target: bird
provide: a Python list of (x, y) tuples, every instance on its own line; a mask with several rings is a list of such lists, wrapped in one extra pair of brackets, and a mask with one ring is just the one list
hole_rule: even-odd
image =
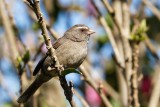
[[(87, 55), (88, 48), (87, 48), (90, 36), (91, 35), (96, 32), (87, 26), (83, 24), (76, 24), (65, 32), (63, 36), (55, 41), (53, 44), (53, 48), (55, 49), (55, 54), (58, 59), (59, 63), (65, 68), (63, 69), (72, 68), (78, 68), (82, 63), (86, 57)], [(24, 103), (28, 101), (28, 100), (36, 91), (42, 84), (47, 82), (48, 81), (52, 78), (58, 76), (57, 70), (55, 67), (55, 62), (46, 54), (38, 63), (35, 68), (33, 72), (33, 76), (37, 75), (36, 79), (32, 82), (32, 83), (22, 94), (17, 100), (18, 103)]]

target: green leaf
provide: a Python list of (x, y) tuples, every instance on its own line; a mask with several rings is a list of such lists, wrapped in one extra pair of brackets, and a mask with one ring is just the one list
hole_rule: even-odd
[(22, 57), (20, 56), (18, 56), (17, 61), (17, 68), (20, 74), (21, 72), (22, 74), (23, 70), (24, 62)]
[(130, 40), (135, 41), (140, 41), (138, 42), (145, 40), (146, 38), (146, 32), (148, 29), (146, 22), (146, 21), (144, 18), (139, 25), (137, 29), (134, 33), (131, 34)]
[(108, 36), (106, 35), (100, 35), (96, 38), (97, 44), (97, 48), (96, 46), (97, 50), (98, 52), (105, 44), (109, 42)]
[(148, 29), (146, 22), (146, 20), (144, 18), (141, 22), (139, 27), (140, 33), (143, 33), (147, 31)]
[(130, 38), (130, 40), (135, 41), (140, 41), (138, 42), (145, 40), (146, 39), (146, 35), (145, 34), (141, 34), (137, 35), (136, 34), (132, 34)]
[(29, 50), (27, 50), (22, 59), (24, 59), (22, 60), (26, 63), (29, 61), (30, 57), (30, 55)]
[(32, 24), (32, 28), (34, 31), (38, 31), (40, 27), (40, 25), (36, 22)]
[(6, 103), (2, 106), (5, 107), (13, 107), (13, 104), (11, 103)]
[(117, 101), (113, 99), (111, 99), (111, 104), (112, 102), (113, 107), (121, 107), (121, 106), (120, 102)]
[(105, 18), (107, 23), (112, 30), (113, 27), (113, 22), (112, 18), (108, 13)]
[(69, 69), (65, 69), (61, 74), (62, 76), (66, 76), (68, 74), (72, 73), (76, 73), (81, 75), (81, 72), (80, 72), (74, 68), (67, 68)]
[(22, 57), (20, 56), (17, 57), (17, 62), (18, 64), (22, 62)]

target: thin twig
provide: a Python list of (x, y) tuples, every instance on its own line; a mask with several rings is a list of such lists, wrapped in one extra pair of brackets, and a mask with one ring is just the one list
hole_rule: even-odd
[(114, 10), (110, 5), (108, 0), (101, 0), (110, 14), (114, 15)]
[(57, 33), (54, 29), (52, 29), (48, 23), (46, 23), (48, 31), (49, 31), (51, 35), (54, 39), (58, 39), (59, 37)]
[(158, 105), (160, 98), (160, 71), (159, 73), (160, 68), (159, 65), (160, 67), (160, 62), (158, 62), (158, 64), (155, 68), (156, 75), (153, 76), (153, 78), (157, 81), (155, 81), (151, 95), (149, 102), (148, 107), (158, 107)]
[(77, 96), (83, 105), (83, 107), (90, 107), (88, 103), (86, 101), (75, 89), (74, 92), (76, 96)]
[(121, 67), (120, 69), (118, 65), (116, 68), (116, 71), (118, 83), (119, 87), (118, 85), (119, 89), (119, 93), (120, 91), (119, 97), (120, 95), (120, 100), (118, 101), (121, 101), (121, 105), (124, 107), (127, 107), (128, 101), (128, 95), (127, 91), (128, 91), (127, 87), (126, 83), (127, 85), (125, 78), (123, 74), (123, 70)]
[(106, 107), (112, 107), (112, 106), (107, 98), (105, 94), (102, 90), (103, 89), (99, 87), (96, 83), (90, 76), (83, 65), (81, 65), (80, 68), (81, 71), (83, 76), (84, 76), (84, 80), (92, 87), (93, 87), (94, 90), (98, 93), (99, 93), (100, 96), (102, 100)]
[(142, 0), (142, 1), (145, 5), (151, 9), (151, 10), (160, 21), (160, 11), (148, 0)]
[(97, 17), (101, 24), (104, 28), (104, 29), (108, 35), (108, 37), (110, 41), (114, 51), (115, 55), (116, 58), (118, 63), (123, 67), (124, 67), (124, 64), (121, 57), (119, 57), (120, 55), (118, 48), (116, 43), (112, 32), (105, 20), (105, 19), (101, 14), (98, 8), (93, 0), (90, 0), (93, 6), (97, 12)]
[(40, 10), (39, 2), (41, 1), (38, 0), (34, 0), (34, 9), (39, 23), (42, 31), (42, 36), (43, 36), (45, 41), (46, 47), (47, 48), (52, 59), (56, 61), (56, 65), (57, 67), (60, 66), (59, 61), (57, 59), (56, 55), (54, 53), (55, 50), (52, 46), (52, 42), (51, 44), (50, 37), (48, 35), (47, 28), (46, 30), (46, 25), (44, 21), (44, 19)]
[(122, 9), (123, 23), (121, 35), (123, 48), (125, 62), (125, 66), (126, 80), (128, 88), (128, 97), (129, 103), (131, 99), (129, 99), (133, 96), (130, 96), (131, 90), (131, 86), (130, 81), (132, 70), (132, 50), (129, 42), (130, 34), (130, 15), (129, 8), (127, 2), (128, 1), (122, 1)]
[[(59, 37), (57, 33), (54, 29), (51, 28), (50, 24), (46, 21), (45, 21), (47, 29), (50, 33), (51, 35), (54, 39), (58, 39)], [(26, 0), (23, 0), (33, 12), (29, 12), (30, 15), (32, 19), (36, 20), (36, 19), (33, 13), (34, 11), (33, 4), (30, 2)]]
[(111, 85), (107, 82), (103, 80), (102, 81), (104, 82), (102, 82), (104, 86), (104, 89), (107, 90), (107, 94), (111, 96), (111, 97), (117, 101), (120, 101), (120, 97), (119, 93), (115, 90), (114, 90), (112, 86), (111, 88)]
[(0, 72), (0, 84), (1, 88), (5, 91), (12, 101), (12, 104), (17, 105), (17, 103), (15, 99), (17, 99), (17, 97), (12, 91), (11, 93), (10, 87), (7, 87), (9, 86), (5, 83), (6, 79), (7, 78), (4, 78), (3, 72), (6, 72), (1, 70), (3, 69), (1, 69)]
[[(128, 88), (129, 90), (129, 81), (130, 75), (129, 77), (131, 70), (131, 51), (128, 39), (127, 39), (129, 35), (129, 13), (127, 10), (127, 7), (126, 3), (121, 1), (116, 1), (118, 0), (113, 1), (113, 9), (110, 5), (107, 0), (102, 0), (102, 2), (108, 11), (113, 20), (113, 22), (116, 28), (118, 29), (119, 33), (117, 42), (119, 51), (122, 59), (122, 63), (125, 63), (125, 67), (123, 68), (118, 64), (116, 58), (114, 57), (115, 60), (117, 64), (117, 72), (120, 86), (119, 87), (121, 94), (121, 99), (123, 106), (127, 106), (129, 93)], [(124, 69), (126, 73), (126, 80), (124, 77), (122, 73)], [(126, 83), (125, 79), (126, 81), (127, 80), (127, 85)], [(128, 91), (128, 94), (125, 93)], [(125, 86), (128, 85), (128, 87)], [(125, 12), (127, 11), (127, 13)], [(124, 12), (124, 16), (123, 14)]]
[(146, 38), (145, 42), (146, 46), (154, 57), (158, 60), (160, 59), (157, 53), (157, 50), (151, 42), (149, 38)]
[(59, 77), (60, 83), (64, 91), (64, 93), (66, 97), (66, 98), (69, 102), (71, 106), (72, 107), (76, 107), (76, 105), (73, 99), (73, 82), (71, 81), (69, 82), (69, 86), (64, 76), (59, 75)]
[(139, 61), (139, 42), (137, 42), (133, 41), (132, 46), (133, 50), (133, 54), (132, 58), (133, 56), (132, 60), (133, 58), (132, 63), (132, 67), (133, 71), (132, 69), (131, 80), (131, 93), (130, 91), (131, 95), (131, 100), (130, 104), (131, 102), (130, 107), (132, 105), (134, 107), (140, 107), (139, 99), (138, 94), (138, 75)]
[[(119, 101), (120, 100), (120, 96), (118, 92), (115, 90), (114, 89), (107, 81), (100, 79), (96, 80), (98, 81), (102, 81), (104, 91), (105, 89), (107, 93), (107, 95), (108, 95), (114, 99), (114, 100)], [(92, 73), (90, 71), (91, 65), (88, 61), (84, 61), (82, 65), (82, 67), (83, 65), (86, 71), (82, 71), (83, 69), (80, 70), (83, 72), (81, 73), (86, 72), (89, 74)]]
[(33, 7), (34, 5), (31, 0), (23, 0), (33, 11), (34, 8)]
[(36, 52), (36, 53), (33, 58), (33, 61), (35, 61), (38, 56), (39, 55), (44, 44), (45, 43), (41, 43)]
[(13, 54), (9, 56), (11, 57), (13, 63), (16, 63), (16, 60), (19, 55), (18, 50), (16, 46), (15, 38), (13, 28), (12, 30), (12, 26), (10, 21), (9, 16), (7, 16), (6, 12), (7, 14), (5, 7), (4, 8), (5, 5), (4, 0), (1, 0), (0, 3), (0, 13), (2, 17), (2, 22), (4, 26), (6, 32), (6, 36), (10, 47), (9, 46), (10, 53), (11, 53)]
[[(4, 1), (6, 0), (2, 0), (2, 3), (0, 3), (4, 5), (6, 9), (6, 14), (7, 12), (8, 13), (8, 17), (7, 14), (4, 15), (5, 18), (3, 22), (4, 22), (4, 25), (6, 29), (6, 31), (8, 38), (8, 43), (10, 43), (11, 48), (10, 48), (12, 55), (11, 60), (12, 58), (12, 61), (16, 68), (17, 67), (18, 69), (17, 68), (19, 76), (20, 82), (20, 95), (22, 92), (23, 87), (22, 82), (22, 75), (24, 68), (25, 70), (26, 62), (24, 65), (21, 69), (21, 71), (17, 66), (17, 60), (17, 59), (19, 55), (19, 51), (16, 45), (16, 42), (15, 42), (17, 38), (16, 39), (15, 35), (18, 35), (18, 27), (17, 29), (12, 13), (11, 15), (11, 11), (9, 5)], [(19, 107), (24, 107), (24, 104), (19, 104)], [(23, 45), (24, 48), (24, 44), (22, 42), (18, 42), (22, 44), (20, 45)], [(2, 13), (3, 15), (3, 12)], [(5, 22), (6, 21), (8, 22)]]

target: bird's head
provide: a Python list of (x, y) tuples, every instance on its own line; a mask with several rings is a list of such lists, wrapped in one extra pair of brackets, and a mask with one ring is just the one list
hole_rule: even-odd
[(70, 39), (74, 41), (78, 41), (76, 42), (80, 41), (78, 42), (83, 41), (88, 41), (89, 38), (91, 34), (95, 33), (95, 31), (94, 31), (85, 25), (81, 24), (76, 24), (78, 25), (75, 25), (68, 30), (66, 31), (65, 36), (69, 39)]

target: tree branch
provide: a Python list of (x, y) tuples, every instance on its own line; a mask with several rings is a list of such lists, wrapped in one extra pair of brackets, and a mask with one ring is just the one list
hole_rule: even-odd
[(6, 34), (7, 39), (10, 47), (9, 48), (10, 53), (11, 53), (13, 54), (9, 56), (11, 57), (13, 63), (16, 63), (17, 58), (19, 55), (18, 50), (16, 46), (15, 38), (14, 31), (13, 31), (11, 23), (9, 17), (6, 13), (7, 13), (5, 7), (4, 8), (5, 5), (4, 0), (1, 0), (0, 3), (0, 13), (2, 17), (2, 22), (4, 26)]
[(100, 22), (101, 24), (104, 28), (104, 29), (108, 35), (108, 37), (110, 41), (114, 51), (116, 59), (117, 59), (117, 61), (121, 67), (124, 67), (123, 59), (120, 57), (119, 58), (120, 54), (116, 43), (112, 32), (105, 20), (105, 19), (101, 14), (98, 8), (93, 0), (90, 0), (93, 6), (97, 12), (97, 18)]
[(139, 61), (139, 42), (133, 41), (132, 45), (133, 51), (133, 53), (132, 58), (133, 56), (132, 61), (132, 67), (133, 71), (132, 69), (131, 80), (130, 79), (131, 83), (131, 89), (130, 92), (131, 90), (130, 94), (131, 98), (130, 107), (132, 105), (134, 107), (140, 107), (139, 99), (138, 92), (138, 75)]
[(160, 11), (148, 0), (142, 0), (142, 1), (147, 7), (151, 9), (151, 10), (160, 21)]
[(151, 95), (149, 102), (148, 107), (158, 107), (158, 105), (160, 98), (160, 71), (159, 73), (160, 67), (159, 68), (160, 64), (160, 61), (157, 66), (155, 68), (155, 72), (156, 72), (154, 76), (152, 77), (157, 81), (155, 81)]
[(74, 91), (75, 95), (79, 98), (83, 105), (83, 107), (91, 107), (89, 105), (83, 97), (75, 90)]
[(92, 87), (93, 87), (94, 90), (98, 93), (99, 93), (100, 96), (102, 100), (106, 107), (112, 107), (112, 106), (104, 93), (101, 86), (100, 88), (96, 83), (90, 76), (83, 65), (81, 65), (80, 68), (81, 71), (83, 76), (84, 76), (84, 78), (85, 82), (86, 82)]

